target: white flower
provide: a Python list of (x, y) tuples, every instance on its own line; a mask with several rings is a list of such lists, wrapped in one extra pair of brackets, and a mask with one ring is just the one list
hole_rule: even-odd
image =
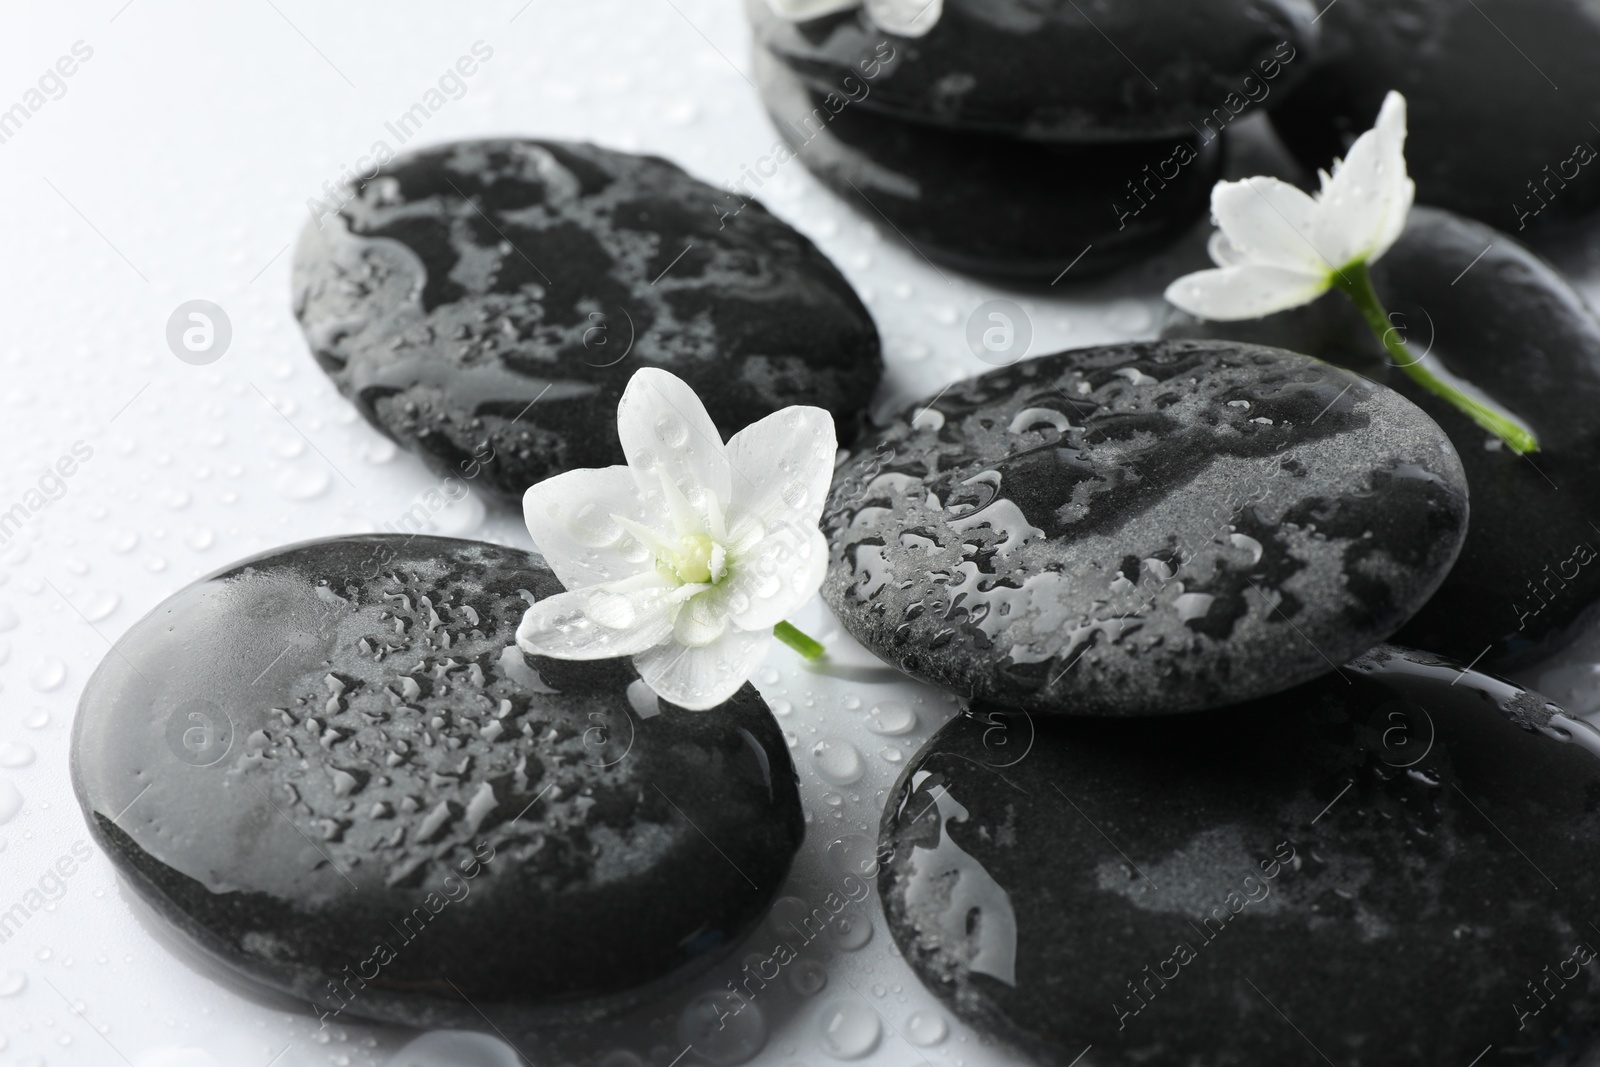
[(618, 406), (618, 431), (627, 465), (572, 471), (533, 485), (524, 496), (524, 513), (533, 541), (568, 590), (532, 605), (517, 631), (518, 645), (528, 653), (564, 659), (598, 659), (631, 655), (642, 679), (664, 699), (692, 710), (706, 710), (730, 698), (762, 662), (776, 624), (816, 594), (826, 571), (828, 549), (818, 525), (831, 479), (837, 446), (832, 416), (821, 408), (794, 405), (765, 417), (724, 442), (693, 389), (671, 373), (648, 367), (634, 373)]
[(768, 0), (770, 7), (780, 17), (794, 21), (805, 21), (864, 5), (868, 16), (874, 24), (888, 33), (904, 37), (920, 37), (926, 35), (941, 18), (943, 0)]
[(1166, 300), (1201, 318), (1228, 321), (1255, 318), (1311, 302), (1329, 289), (1345, 268), (1375, 262), (1394, 244), (1403, 229), (1416, 192), (1405, 165), (1406, 101), (1393, 90), (1386, 97), (1374, 128), (1362, 134), (1330, 175), (1321, 171), (1321, 189), (1314, 198), (1292, 185), (1267, 176), (1216, 184), (1212, 197), (1212, 216), (1219, 229), (1211, 238), (1208, 251), (1219, 269), (1202, 271), (1177, 279), (1165, 290)]

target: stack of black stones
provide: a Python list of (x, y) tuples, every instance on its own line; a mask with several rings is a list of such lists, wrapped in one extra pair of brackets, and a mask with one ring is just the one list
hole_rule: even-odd
[[(1532, 422), (1544, 450), (1519, 459), (1395, 372), (1352, 316), (1330, 301), (1246, 325), (1171, 320), (1165, 339), (1047, 355), (967, 380), (873, 428), (862, 413), (881, 372), (876, 327), (847, 283), (815, 246), (753, 202), (739, 207), (669, 163), (578, 144), (516, 139), (454, 143), (398, 160), (304, 233), (296, 255), (294, 305), (315, 358), (365, 417), (444, 477), (511, 503), (535, 480), (619, 461), (612, 413), (633, 369), (660, 365), (693, 384), (725, 435), (789, 403), (827, 406), (849, 451), (823, 518), (833, 554), (823, 596), (848, 631), (883, 660), (968, 702), (907, 767), (882, 816), (880, 895), (898, 949), (948, 1008), (1001, 1046), (1048, 1066), (1589, 1064), (1600, 1035), (1600, 731), (1532, 691), (1489, 673), (1547, 653), (1600, 594), (1600, 322), (1561, 275), (1503, 230), (1547, 228), (1600, 203), (1586, 135), (1564, 108), (1593, 97), (1600, 14), (1589, 0), (1347, 0), (1320, 13), (1298, 0), (946, 1), (915, 35), (884, 33), (864, 7), (795, 23), (750, 0), (762, 92), (784, 138), (819, 177), (943, 264), (1045, 282), (1079, 261), (1086, 276), (1144, 256), (1200, 219), (1233, 117), (1268, 95), (1284, 137), (1310, 166), (1327, 166), (1393, 86), (1408, 92), (1421, 208), (1375, 275), (1395, 305), (1430, 311), (1436, 356)], [(136, 892), (200, 948), (244, 976), (313, 1004), (319, 1015), (543, 1035), (657, 1003), (737, 948), (773, 902), (805, 833), (795, 771), (781, 732), (753, 686), (700, 715), (661, 704), (625, 661), (569, 662), (522, 655), (513, 635), (525, 606), (561, 588), (537, 554), (404, 531), (308, 542), (239, 562), (179, 592), (125, 634), (86, 688), (75, 729), (73, 777), (92, 831)], [(1505, 130), (1452, 144), (1443, 136), (1462, 109)], [(1556, 101), (1489, 31), (1536, 51)], [(1495, 202), (1524, 170), (1543, 207)]]

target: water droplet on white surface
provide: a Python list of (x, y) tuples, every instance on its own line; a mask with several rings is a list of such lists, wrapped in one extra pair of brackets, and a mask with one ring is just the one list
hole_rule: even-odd
[(24, 724), (27, 728), (36, 730), (45, 728), (50, 722), (50, 716), (47, 711), (40, 709), (36, 709), (24, 720)]
[(0, 973), (0, 997), (9, 997), (14, 996), (21, 992), (27, 985), (27, 977), (21, 970), (10, 969)]
[(330, 486), (331, 478), (326, 471), (318, 469), (300, 469), (294, 468), (284, 472), (275, 480), (275, 489), (283, 496), (292, 500), (310, 500), (322, 495)]
[(885, 748), (880, 751), (880, 756), (886, 761), (892, 764), (898, 764), (903, 760), (904, 754), (900, 749), (892, 748)]
[(15, 742), (0, 743), (0, 767), (11, 768), (18, 768), (27, 766), (32, 764), (37, 756), (33, 747), (25, 743)]
[(818, 741), (812, 750), (812, 758), (820, 776), (836, 785), (848, 785), (860, 780), (864, 772), (864, 766), (860, 753), (849, 741), (835, 737), (828, 737)]
[(434, 1031), (421, 1035), (406, 1045), (388, 1061), (388, 1067), (520, 1067), (522, 1061), (514, 1048), (492, 1035), (463, 1031)]
[(869, 1006), (856, 1001), (840, 1001), (832, 1004), (824, 1011), (819, 1022), (822, 1050), (837, 1059), (852, 1060), (864, 1057), (875, 1049), (880, 1039), (882, 1027), (877, 1013)]
[(796, 992), (804, 996), (815, 996), (825, 988), (828, 982), (827, 969), (817, 960), (808, 958), (800, 960), (791, 968), (788, 978), (789, 983)]
[(375, 465), (387, 464), (393, 460), (397, 454), (397, 449), (394, 443), (386, 438), (377, 438), (366, 443), (361, 450), (361, 454), (366, 461)]
[(114, 592), (106, 590), (102, 590), (93, 594), (83, 609), (84, 616), (91, 622), (98, 622), (110, 616), (120, 604), (120, 595)]
[(186, 541), (191, 548), (198, 551), (208, 550), (215, 542), (215, 534), (209, 527), (197, 527), (189, 532)]
[(837, 838), (828, 845), (827, 854), (834, 867), (842, 873), (868, 878), (876, 877), (879, 867), (876, 847), (872, 840), (860, 834), (847, 834)]
[(5, 780), (0, 780), (0, 824), (5, 824), (15, 817), (22, 809), (24, 801), (21, 794), (13, 784)]
[(680, 1042), (693, 1045), (697, 1056), (719, 1067), (730, 1067), (750, 1061), (766, 1044), (767, 1024), (760, 1008), (753, 1003), (741, 1000), (730, 993), (702, 994), (687, 1005), (679, 1019), (677, 1030)]
[(874, 930), (871, 922), (866, 917), (846, 914), (837, 917), (832, 920), (829, 928), (837, 945), (842, 949), (849, 951), (855, 951), (865, 946), (872, 938)]
[(899, 736), (909, 733), (916, 728), (918, 719), (914, 711), (908, 704), (886, 701), (874, 705), (868, 712), (867, 726), (873, 733), (885, 736)]
[(30, 682), (35, 689), (42, 692), (54, 691), (63, 684), (67, 676), (67, 667), (60, 659), (46, 658), (38, 663), (30, 673)]
[(19, 623), (19, 619), (14, 609), (8, 604), (0, 604), (0, 632), (6, 632), (15, 629)]
[(906, 1021), (904, 1028), (905, 1035), (912, 1044), (922, 1047), (931, 1047), (943, 1041), (948, 1036), (948, 1026), (943, 1017), (933, 1010), (919, 1010), (911, 1014)]
[(125, 554), (134, 550), (140, 542), (139, 534), (131, 530), (124, 530), (113, 535), (109, 542), (109, 546), (112, 551), (119, 554)]

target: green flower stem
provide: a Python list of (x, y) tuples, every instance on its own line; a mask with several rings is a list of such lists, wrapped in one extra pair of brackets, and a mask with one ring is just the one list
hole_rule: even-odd
[(824, 646), (786, 621), (776, 625), (773, 632), (775, 637), (792, 648), (807, 660), (818, 660), (825, 654)]
[(1372, 285), (1367, 265), (1362, 261), (1347, 266), (1333, 275), (1333, 285), (1351, 298), (1380, 342), (1394, 358), (1397, 364), (1414, 382), (1450, 403), (1487, 431), (1497, 436), (1519, 455), (1540, 450), (1533, 432), (1510, 413), (1496, 406), (1473, 397), (1451, 381), (1444, 369), (1425, 366), (1422, 358), (1414, 355), (1400, 338)]

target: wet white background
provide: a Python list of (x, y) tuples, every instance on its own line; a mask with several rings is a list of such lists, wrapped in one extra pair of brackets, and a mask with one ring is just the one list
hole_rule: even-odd
[[(83, 4), (5, 5), (0, 17), (0, 110), (11, 107), (79, 40), (94, 53), (0, 150), (0, 428), (0, 512), (25, 498), (43, 470), (83, 441), (94, 455), (0, 552), (0, 911), (10, 906), (87, 833), (68, 783), (68, 734), (79, 692), (111, 641), (174, 590), (236, 558), (307, 538), (374, 529), (404, 512), (435, 480), (358, 418), (311, 361), (288, 306), (289, 245), (309, 218), (307, 202), (380, 139), (400, 147), (386, 128), (481, 39), (494, 53), (406, 147), (464, 137), (507, 134), (590, 140), (612, 148), (661, 154), (719, 186), (768, 153), (776, 137), (745, 75), (749, 39), (737, 0), (524, 0), (466, 5), (403, 3), (329, 5), (305, 0), (110, 0)], [(56, 900), (0, 947), (0, 1065), (123, 1064), (141, 1067), (384, 1065), (416, 1034), (393, 1028), (319, 1024), (303, 1007), (250, 995), (186, 958), (119, 888), (111, 865), (97, 851)], [(983, 300), (1008, 295), (1030, 313), (1034, 352), (1154, 335), (1163, 283), (1196, 263), (1197, 241), (1104, 284), (1045, 294), (1006, 293), (937, 269), (840, 203), (791, 162), (759, 190), (767, 206), (818, 242), (859, 290), (883, 333), (888, 373), (880, 407), (937, 391), (946, 382), (988, 369), (966, 348), (965, 321)], [(810, 827), (788, 891), (815, 901), (844, 876), (828, 846), (850, 834), (872, 839), (887, 791), (909, 756), (955, 708), (948, 698), (908, 682), (852, 683), (808, 673), (780, 648), (756, 679), (793, 742)], [(983, 1067), (1008, 1061), (942, 1012), (894, 952), (874, 896), (764, 1005), (760, 1065), (860, 1063), (884, 1067)], [(214, 300), (232, 321), (232, 343), (216, 363), (189, 366), (166, 347), (167, 317), (189, 299)], [(596, 1040), (606, 1067), (668, 1062), (684, 1050), (672, 1004)], [(436, 515), (436, 533), (527, 545), (520, 522), (471, 498)], [(517, 1054), (485, 1038), (470, 1048), (414, 1050), (394, 1063), (510, 1066)], [(1595, 674), (1580, 657), (1562, 678), (1570, 692), (1595, 693)], [(796, 620), (820, 637), (835, 628), (818, 602)], [(834, 633), (833, 658), (866, 665), (871, 658)], [(711, 991), (732, 975), (725, 965), (687, 993)], [(1585, 256), (1583, 243), (1565, 242), (1568, 263)], [(748, 947), (766, 953), (774, 939), (764, 931)]]

